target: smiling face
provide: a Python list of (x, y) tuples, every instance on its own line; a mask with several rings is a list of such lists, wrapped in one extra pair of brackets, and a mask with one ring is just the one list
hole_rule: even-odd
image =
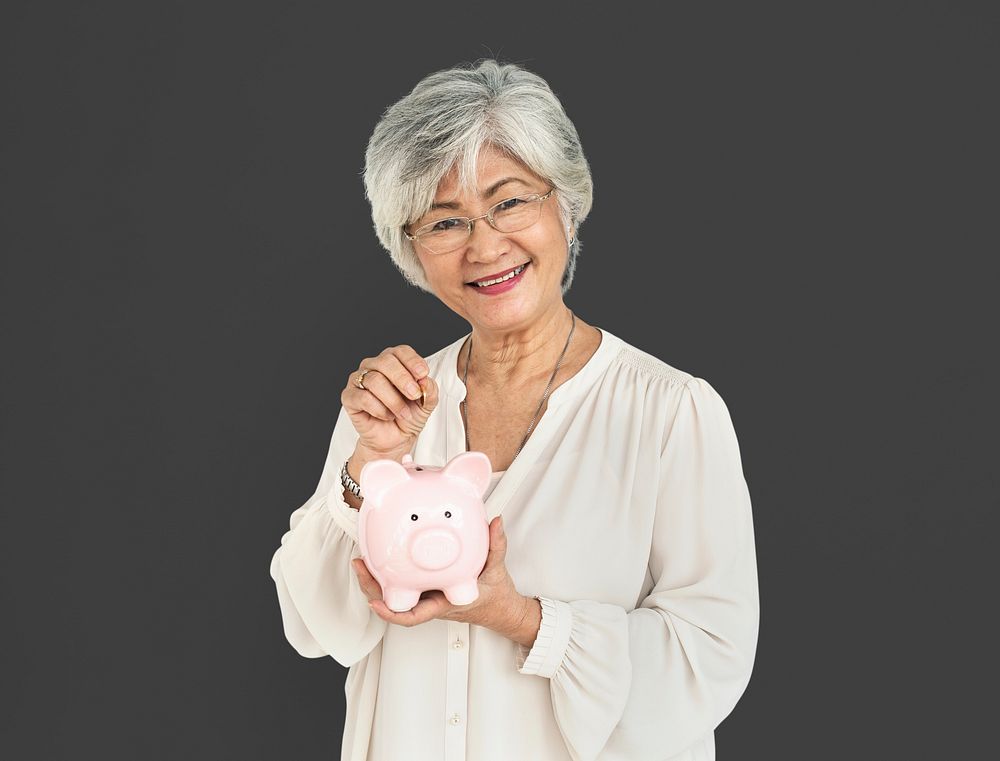
[[(463, 246), (443, 254), (433, 254), (415, 241), (415, 250), (434, 294), (476, 328), (501, 331), (525, 328), (562, 302), (561, 279), (567, 263), (569, 233), (560, 220), (558, 201), (554, 192), (541, 205), (539, 221), (528, 228), (511, 233), (498, 232), (485, 218), (474, 221), (472, 234)], [(426, 224), (455, 216), (475, 217), (485, 213), (492, 205), (515, 196), (531, 193), (545, 194), (552, 188), (545, 180), (488, 144), (480, 154), (477, 166), (479, 192), (486, 196), (458, 195), (456, 170), (449, 173), (439, 183), (434, 203), (449, 205), (433, 209), (407, 227), (411, 232)], [(469, 283), (503, 274), (526, 263), (527, 267), (514, 280), (485, 290)]]

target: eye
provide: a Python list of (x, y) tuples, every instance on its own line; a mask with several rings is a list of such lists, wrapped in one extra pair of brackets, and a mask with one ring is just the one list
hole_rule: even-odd
[(416, 514), (411, 514), (411, 520), (413, 521), (417, 521), (418, 519), (418, 515)]
[(446, 231), (462, 225), (463, 223), (461, 219), (457, 218), (449, 218), (438, 221), (429, 226), (430, 231)]
[(502, 202), (496, 206), (496, 210), (501, 211), (508, 210), (523, 202), (521, 198), (515, 197)]
[(446, 518), (450, 518), (452, 514), (450, 511), (446, 511), (444, 515), (445, 515)]

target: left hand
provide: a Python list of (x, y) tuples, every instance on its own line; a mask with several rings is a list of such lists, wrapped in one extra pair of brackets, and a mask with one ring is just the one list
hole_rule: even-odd
[(390, 623), (408, 627), (415, 626), (434, 618), (475, 624), (492, 628), (510, 624), (519, 614), (524, 598), (518, 593), (505, 565), (507, 542), (500, 515), (489, 524), (489, 548), (486, 563), (478, 578), (479, 596), (472, 604), (456, 606), (452, 605), (441, 590), (431, 590), (423, 592), (419, 601), (411, 610), (397, 613), (391, 610), (385, 605), (380, 584), (369, 572), (363, 561), (359, 558), (352, 561), (361, 587), (369, 597), (371, 606), (379, 617)]

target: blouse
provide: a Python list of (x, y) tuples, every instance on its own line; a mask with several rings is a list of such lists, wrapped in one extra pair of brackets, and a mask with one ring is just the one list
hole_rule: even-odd
[[(304, 658), (330, 657), (349, 669), (345, 681), (346, 709), (341, 761), (488, 761), (637, 760), (706, 761), (715, 758), (714, 730), (733, 709), (750, 680), (758, 639), (759, 599), (751, 501), (727, 404), (707, 381), (675, 368), (601, 328), (602, 342), (584, 367), (550, 393), (546, 409), (523, 448), (504, 473), (495, 473), (485, 502), (488, 521), (503, 513), (507, 541), (506, 566), (520, 594), (539, 598), (542, 615), (537, 638), (529, 649), (486, 627), (436, 619), (411, 627), (389, 624), (370, 609), (350, 562), (361, 555), (357, 543), (359, 513), (344, 501), (339, 472), (359, 437), (342, 407), (315, 493), (294, 512), (270, 564), (287, 641)], [(468, 334), (425, 359), (442, 395), (410, 452), (415, 462), (440, 467), (466, 449), (460, 405), (467, 391), (457, 371), (457, 355)]]
[(488, 499), (490, 495), (495, 488), (499, 481), (499, 480), (506, 471), (493, 471), (489, 484), (482, 498), (484, 502)]

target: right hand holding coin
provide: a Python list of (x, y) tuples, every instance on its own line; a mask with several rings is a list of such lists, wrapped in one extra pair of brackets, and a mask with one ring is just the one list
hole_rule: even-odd
[[(410, 451), (416, 436), (420, 433), (439, 401), (439, 387), (428, 374), (426, 363), (408, 344), (385, 348), (378, 356), (362, 359), (358, 370), (352, 372), (341, 395), (341, 401), (359, 435), (358, 446), (362, 446), (374, 453), (391, 458)], [(359, 387), (358, 380), (363, 372), (363, 388)]]

